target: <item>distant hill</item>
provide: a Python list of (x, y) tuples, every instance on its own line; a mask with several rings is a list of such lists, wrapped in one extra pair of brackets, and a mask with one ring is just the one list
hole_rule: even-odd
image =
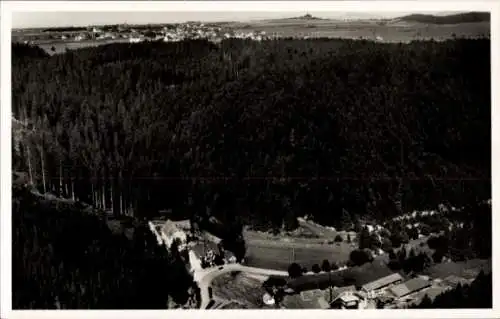
[(309, 14), (305, 14), (304, 16), (294, 17), (288, 18), (285, 20), (325, 20), (322, 18), (315, 17)]
[(399, 21), (412, 22), (434, 24), (458, 24), (462, 23), (485, 22), (490, 22), (490, 12), (470, 12), (468, 13), (464, 13), (442, 16), (438, 16), (426, 14), (413, 14), (401, 17), (397, 19)]

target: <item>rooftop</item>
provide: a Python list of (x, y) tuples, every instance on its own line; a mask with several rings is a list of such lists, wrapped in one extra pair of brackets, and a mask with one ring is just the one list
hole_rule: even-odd
[(414, 278), (401, 284), (395, 286), (390, 289), (390, 291), (395, 297), (400, 298), (407, 295), (431, 286), (430, 282), (421, 278)]
[(396, 282), (405, 279), (398, 273), (393, 273), (393, 274), (383, 277), (372, 282), (366, 284), (362, 286), (362, 289), (369, 291), (376, 290)]

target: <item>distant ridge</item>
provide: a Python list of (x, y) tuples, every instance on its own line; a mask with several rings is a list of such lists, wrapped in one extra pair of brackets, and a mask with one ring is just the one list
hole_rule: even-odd
[(470, 12), (468, 13), (462, 13), (450, 15), (442, 16), (438, 16), (426, 14), (413, 14), (405, 16), (395, 19), (396, 21), (413, 22), (419, 23), (438, 24), (459, 24), (463, 23), (484, 22), (490, 22), (490, 12)]

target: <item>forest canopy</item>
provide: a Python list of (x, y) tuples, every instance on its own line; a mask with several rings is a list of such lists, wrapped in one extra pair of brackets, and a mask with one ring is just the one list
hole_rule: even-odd
[(297, 216), (309, 215), (318, 222), (337, 226), (344, 211), (356, 218), (385, 219), (411, 209), (435, 208), (439, 203), (462, 205), (491, 197), (490, 41), (486, 39), (413, 42), (405, 45), (334, 39), (253, 41), (230, 39), (217, 45), (207, 41), (194, 40), (171, 43), (110, 44), (49, 56), (41, 53), (39, 48), (13, 43), (12, 90), (12, 111), (16, 121), (13, 127), (13, 170), (26, 171), (41, 192), (51, 192), (92, 204), (100, 209), (113, 211), (115, 215), (154, 216), (159, 209), (169, 208), (186, 217), (197, 218), (213, 215), (225, 222), (241, 222), (267, 228), (295, 227)]

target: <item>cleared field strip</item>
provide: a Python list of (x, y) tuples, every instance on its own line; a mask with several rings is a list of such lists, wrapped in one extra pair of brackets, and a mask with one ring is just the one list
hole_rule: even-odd
[(268, 242), (261, 245), (255, 242), (247, 243), (247, 251), (246, 264), (253, 267), (273, 269), (283, 270), (287, 270), (290, 263), (295, 262), (310, 269), (312, 265), (320, 263), (325, 259), (338, 264), (349, 260), (349, 255), (352, 249), (349, 245), (345, 244), (337, 246), (313, 245), (306, 246), (298, 244), (292, 244), (293, 247), (277, 244), (270, 246)]
[[(268, 243), (280, 246), (283, 245), (287, 245), (287, 247), (293, 247), (293, 245), (297, 245), (303, 247), (304, 245), (329, 246), (333, 246), (334, 237), (332, 238), (327, 235), (327, 236), (320, 238), (308, 238), (293, 236), (282, 235), (274, 236), (270, 234), (266, 234), (258, 233), (250, 231), (244, 231), (244, 237), (247, 242), (254, 242), (258, 244)], [(329, 241), (332, 244), (328, 244)]]
[(319, 244), (318, 242), (312, 243), (305, 241), (292, 241), (278, 240), (256, 239), (246, 239), (247, 246), (267, 247), (271, 247), (291, 249), (293, 248), (297, 249), (304, 248), (318, 250), (325, 250), (329, 251), (336, 250), (342, 250), (349, 249), (351, 250), (356, 247), (355, 244), (341, 243), (335, 243), (329, 244), (321, 242)]

